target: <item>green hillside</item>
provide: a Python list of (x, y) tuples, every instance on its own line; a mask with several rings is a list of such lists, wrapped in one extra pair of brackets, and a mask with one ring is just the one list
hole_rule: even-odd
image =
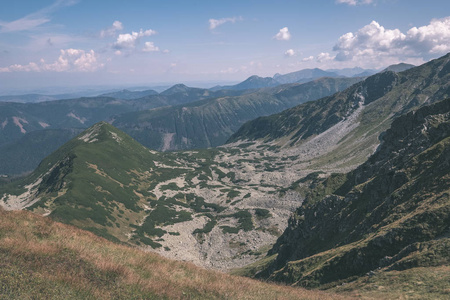
[(298, 145), (332, 129), (338, 131), (340, 127), (348, 131), (329, 153), (322, 158), (321, 166), (350, 158), (356, 163), (363, 163), (376, 147), (379, 134), (388, 128), (395, 117), (417, 108), (424, 104), (436, 102), (450, 96), (450, 54), (415, 68), (399, 73), (389, 71), (376, 74), (362, 81), (343, 91), (316, 101), (308, 102), (276, 114), (266, 117), (261, 117), (245, 123), (227, 142), (246, 142), (260, 139), (280, 146), (288, 146)]
[(265, 89), (249, 94), (233, 97), (220, 97), (215, 99), (193, 102), (189, 104), (123, 114), (115, 118), (112, 124), (125, 132), (149, 148), (166, 151), (170, 150), (191, 149), (213, 147), (221, 145), (245, 122), (263, 115), (267, 115), (278, 112), (303, 102), (317, 99), (344, 89), (359, 81), (359, 78), (323, 78), (308, 83), (284, 85), (269, 89)]
[[(170, 257), (190, 252), (188, 259), (195, 259), (197, 263), (221, 269), (253, 261), (265, 253), (260, 247), (267, 247), (274, 242), (283, 228), (290, 210), (284, 203), (272, 205), (278, 185), (270, 184), (262, 188), (251, 182), (246, 173), (238, 176), (237, 172), (245, 172), (252, 151), (244, 149), (218, 149), (173, 153), (160, 153), (146, 148), (108, 123), (103, 122), (96, 124), (65, 144), (41, 162), (34, 172), (20, 181), (13, 182), (0, 188), (0, 204), (7, 209), (27, 209), (39, 214), (46, 215), (55, 220), (77, 226), (114, 241), (158, 250)], [(254, 167), (260, 172), (271, 172), (272, 164), (268, 162)], [(219, 236), (222, 241), (211, 247), (207, 243)], [(227, 255), (221, 255), (216, 249), (228, 249)], [(264, 151), (258, 151), (258, 157), (264, 157)], [(297, 203), (295, 198), (289, 202)], [(271, 211), (265, 208), (270, 206)]]
[[(415, 268), (422, 273), (424, 280), (450, 263), (450, 241), (449, 237), (450, 211), (450, 98), (397, 118), (382, 138), (383, 142), (379, 148), (366, 162), (348, 174), (336, 174), (326, 179), (316, 179), (308, 188), (300, 182), (296, 188), (306, 194), (306, 199), (289, 221), (289, 226), (269, 253), (272, 259), (265, 268), (259, 270), (256, 277), (307, 287), (335, 288), (341, 291), (347, 290), (340, 284), (356, 280), (352, 288), (368, 282), (375, 286), (378, 280), (388, 286), (386, 279), (396, 272), (403, 277), (403, 285), (411, 282)], [(410, 287), (416, 297), (444, 298), (448, 293), (448, 273), (432, 287)]]

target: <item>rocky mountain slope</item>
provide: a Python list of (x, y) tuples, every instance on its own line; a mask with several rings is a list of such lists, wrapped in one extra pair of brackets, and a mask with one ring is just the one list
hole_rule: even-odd
[(302, 84), (294, 84), (278, 86), (270, 89), (263, 89), (256, 92), (234, 97), (222, 97), (200, 101), (192, 102), (188, 104), (123, 114), (114, 118), (112, 124), (130, 135), (144, 145), (150, 148), (165, 151), (170, 150), (191, 149), (213, 147), (223, 144), (244, 122), (263, 115), (268, 115), (304, 102), (317, 99), (344, 89), (359, 81), (359, 78), (325, 78)]
[(391, 128), (383, 135), (380, 147), (366, 162), (348, 174), (336, 174), (324, 180), (314, 180), (308, 187), (300, 182), (296, 188), (306, 193), (306, 199), (289, 221), (289, 226), (269, 253), (273, 260), (257, 276), (296, 285), (310, 287), (331, 287), (366, 276), (381, 278), (383, 272), (402, 271), (414, 268), (433, 268), (450, 264), (450, 238), (450, 98), (399, 117), (393, 122)]
[[(106, 123), (98, 123), (67, 143), (43, 161), (34, 173), (22, 180), (1, 188), (0, 204), (8, 209), (28, 209), (40, 214), (47, 215), (56, 220), (77, 226), (113, 240), (146, 247), (169, 257), (192, 261), (199, 265), (223, 270), (252, 262), (265, 253), (286, 226), (288, 217), (301, 200), (295, 194), (288, 194), (280, 200), (275, 190), (285, 183), (282, 174), (273, 170), (280, 167), (270, 158), (264, 163), (265, 153), (261, 147), (257, 153), (238, 148), (229, 148), (177, 153), (160, 153), (147, 149), (122, 132)], [(262, 164), (248, 166), (259, 158)]]
[[(450, 95), (450, 54), (415, 68), (399, 73), (389, 71), (376, 74), (353, 86), (334, 95), (300, 105), (271, 116), (258, 118), (245, 124), (230, 138), (228, 142), (238, 142), (245, 143), (252, 141), (259, 140), (284, 147), (290, 147), (304, 143), (314, 144), (316, 151), (330, 154), (323, 157), (323, 162), (345, 161), (348, 157), (352, 164), (363, 162), (374, 150), (378, 143), (378, 135), (388, 128), (395, 117), (417, 108), (424, 104), (444, 99)], [(345, 136), (336, 133), (346, 130)], [(335, 136), (340, 136), (342, 140), (336, 140)]]

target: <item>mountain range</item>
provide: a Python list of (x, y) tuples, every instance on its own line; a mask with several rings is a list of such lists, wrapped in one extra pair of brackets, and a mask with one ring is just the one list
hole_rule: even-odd
[[(228, 90), (212, 91), (177, 85), (163, 93), (134, 100), (104, 98), (70, 102), (75, 116), (83, 116), (87, 127), (70, 133), (76, 136), (45, 158), (32, 174), (0, 187), (0, 205), (8, 210), (24, 209), (91, 232), (114, 242), (155, 252), (168, 258), (190, 261), (200, 266), (301, 287), (326, 289), (346, 296), (392, 298), (406, 294), (423, 298), (444, 298), (448, 294), (450, 201), (449, 197), (450, 105), (450, 54), (417, 67), (397, 66), (366, 78), (321, 78), (311, 82), (280, 85), (255, 90)], [(42, 121), (20, 104), (5, 106), (6, 123), (3, 138), (11, 142), (18, 141), (5, 134), (28, 129)], [(160, 150), (178, 149), (173, 145), (204, 143), (202, 147), (224, 143), (228, 127), (228, 142), (216, 148), (166, 152), (159, 152), (145, 147), (146, 143), (164, 146)], [(82, 112), (90, 106), (104, 112), (117, 107), (129, 111), (109, 118), (110, 124)], [(145, 109), (162, 99), (182, 102), (174, 106)], [(249, 120), (238, 129), (232, 126), (244, 122)], [(286, 104), (294, 107), (281, 111)], [(60, 110), (68, 109), (60, 102)], [(191, 99), (205, 97), (198, 102)]]
[(163, 151), (171, 150), (192, 149), (213, 147), (221, 145), (245, 122), (257, 117), (271, 114), (310, 100), (318, 99), (344, 89), (361, 80), (360, 78), (323, 78), (306, 83), (283, 85), (272, 88), (261, 89), (255, 92), (237, 96), (221, 97), (192, 102), (186, 105), (180, 105), (149, 110), (126, 113), (115, 117), (111, 123), (128, 134), (147, 147)]
[[(99, 121), (107, 120), (130, 134), (140, 142), (154, 149), (164, 150), (187, 149), (216, 146), (224, 143), (235, 130), (244, 122), (256, 117), (278, 111), (308, 100), (316, 99), (343, 89), (360, 79), (346, 79), (325, 79), (310, 83), (302, 87), (295, 84), (265, 91), (251, 93), (247, 90), (229, 90), (211, 91), (206, 89), (192, 88), (181, 84), (176, 85), (157, 95), (151, 95), (136, 99), (121, 99), (106, 97), (83, 98), (36, 103), (0, 103), (0, 147), (4, 154), (0, 161), (0, 174), (14, 175), (29, 172), (35, 168), (39, 161), (80, 132), (78, 129), (88, 127)], [(15, 165), (8, 162), (19, 161), (23, 152), (14, 150), (33, 142), (47, 145), (36, 152), (28, 151), (29, 159)], [(189, 111), (193, 112), (189, 118), (182, 118), (173, 123), (169, 120), (180, 113), (189, 116)], [(276, 92), (286, 90), (282, 96), (278, 97)], [(153, 112), (144, 109), (161, 107)], [(51, 130), (52, 139), (44, 130)], [(205, 126), (217, 130), (205, 131)], [(291, 95), (286, 97), (289, 89), (291, 89)], [(29, 134), (36, 131), (41, 132)]]

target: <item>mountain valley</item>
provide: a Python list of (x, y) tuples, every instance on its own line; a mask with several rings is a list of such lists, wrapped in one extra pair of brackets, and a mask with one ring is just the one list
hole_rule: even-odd
[[(228, 96), (229, 91), (216, 91), (213, 98), (203, 90), (177, 85), (163, 93), (133, 100), (123, 100), (108, 98), (58, 101), (61, 110), (83, 126), (67, 130), (63, 118), (56, 129), (64, 132), (67, 142), (57, 139), (58, 133), (36, 129), (43, 121), (25, 110), (23, 104), (7, 104), (3, 114), (22, 114), (20, 118), (7, 117), (3, 133), (4, 145), (18, 152), (11, 143), (17, 137), (6, 134), (22, 128), (30, 138), (21, 142), (33, 141), (32, 134), (42, 134), (38, 141), (50, 140), (63, 145), (44, 159), (33, 173), (0, 187), (0, 205), (7, 210), (26, 210), (91, 232), (114, 242), (154, 252), (171, 259), (192, 262), (198, 266), (302, 287), (328, 289), (348, 296), (365, 286), (368, 274), (381, 282), (394, 271), (406, 274), (416, 267), (443, 273), (448, 265), (448, 170), (449, 107), (450, 85), (450, 54), (399, 73), (387, 70), (365, 78), (321, 78), (311, 82), (280, 85)], [(181, 105), (152, 108), (160, 99), (168, 99), (175, 94)], [(212, 147), (217, 148), (163, 152), (159, 151)], [(445, 288), (440, 288), (433, 296), (445, 296)], [(91, 116), (80, 118), (89, 107)], [(43, 102), (41, 108), (51, 106), (53, 102)], [(367, 293), (377, 295), (372, 288)]]

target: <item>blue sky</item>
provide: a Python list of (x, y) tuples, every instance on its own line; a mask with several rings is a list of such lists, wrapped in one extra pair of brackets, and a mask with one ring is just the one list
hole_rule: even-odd
[(29, 88), (50, 86), (113, 85), (149, 85), (167, 83), (202, 81), (240, 81), (251, 75), (272, 76), (276, 73), (286, 73), (306, 68), (344, 68), (349, 67), (380, 68), (397, 62), (422, 63), (450, 52), (450, 0), (322, 0), (314, 1), (286, 0), (270, 1), (262, 0), (218, 1), (206, 0), (162, 1), (114, 0), (110, 1), (66, 0), (15, 0), (0, 2), (0, 89)]

